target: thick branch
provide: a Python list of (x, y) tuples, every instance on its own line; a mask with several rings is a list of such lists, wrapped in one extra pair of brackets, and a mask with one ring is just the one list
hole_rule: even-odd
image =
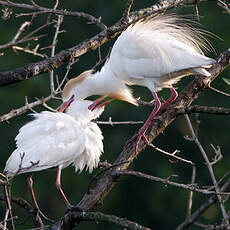
[(148, 228), (144, 227), (140, 225), (135, 222), (130, 221), (124, 218), (122, 218), (112, 215), (104, 214), (100, 212), (76, 212), (72, 217), (75, 222), (82, 221), (93, 221), (98, 222), (98, 221), (102, 222), (106, 222), (113, 223), (120, 226), (130, 229), (139, 230), (151, 230)]
[[(230, 49), (220, 55), (218, 59), (216, 64), (210, 69), (210, 73), (212, 74), (212, 78), (205, 78), (205, 80), (203, 76), (197, 76), (185, 89), (179, 96), (175, 102), (169, 106), (168, 106), (166, 110), (161, 112), (158, 119), (152, 121), (150, 128), (151, 128), (151, 131), (147, 132), (147, 137), (150, 142), (155, 139), (158, 135), (162, 133), (170, 123), (174, 121), (177, 115), (177, 107), (185, 107), (189, 105), (199, 94), (203, 90), (208, 87), (208, 83), (214, 80), (224, 69), (230, 65)], [(92, 188), (87, 192), (79, 203), (78, 208), (85, 210), (90, 210), (103, 200), (119, 179), (118, 175), (120, 171), (126, 170), (131, 163), (135, 158), (146, 146), (145, 142), (141, 141), (136, 153), (135, 151), (135, 140), (133, 140), (121, 153), (117, 159), (116, 158), (115, 164), (127, 161), (127, 163), (121, 165), (113, 168), (105, 173), (98, 181), (94, 188)], [(70, 224), (72, 212), (65, 215), (61, 220), (51, 227), (51, 229), (64, 229), (66, 225), (70, 226), (76, 224), (72, 222)]]
[[(96, 35), (90, 39), (79, 44), (67, 50), (62, 51), (53, 57), (43, 60), (39, 62), (33, 63), (28, 64), (23, 67), (18, 68), (12, 71), (0, 72), (0, 86), (4, 86), (10, 84), (22, 81), (41, 74), (49, 72), (74, 59), (92, 50), (96, 49), (111, 39), (117, 36), (125, 29), (131, 24), (137, 21), (138, 19), (150, 16), (160, 12), (162, 12), (169, 8), (171, 8), (181, 4), (194, 4), (195, 0), (169, 0), (163, 4), (165, 5), (155, 5), (149, 8), (143, 9), (139, 11), (130, 14), (130, 23), (124, 25), (121, 20), (114, 25), (106, 29), (100, 33)], [(10, 3), (13, 7), (18, 3), (14, 3), (7, 1), (0, 1), (0, 4), (8, 6)], [(19, 4), (21, 8), (27, 4)]]

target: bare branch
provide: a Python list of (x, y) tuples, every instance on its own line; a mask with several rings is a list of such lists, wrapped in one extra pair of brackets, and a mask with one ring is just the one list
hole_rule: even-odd
[[(153, 176), (139, 172), (135, 171), (122, 170), (124, 171), (119, 171), (118, 170), (117, 175), (130, 175), (135, 176), (140, 178), (144, 178), (150, 180), (163, 183), (169, 185), (174, 186), (176, 187), (185, 189), (191, 191), (198, 192), (204, 194), (217, 194), (213, 191), (209, 191), (208, 189), (201, 189), (195, 184), (187, 184), (189, 185), (182, 184), (169, 180), (177, 175), (172, 175), (167, 178), (163, 179), (163, 178)], [(229, 195), (229, 193), (224, 193), (220, 192), (220, 194)]]
[[(169, 0), (162, 6), (155, 5), (147, 9), (144, 9), (130, 14), (130, 23), (126, 24), (122, 24), (121, 20), (116, 23), (90, 39), (81, 43), (80, 44), (66, 50), (64, 50), (54, 56), (42, 61), (34, 63), (28, 64), (24, 67), (18, 68), (12, 71), (0, 72), (0, 86), (2, 86), (22, 81), (41, 74), (49, 72), (74, 59), (88, 52), (88, 51), (97, 49), (100, 46), (107, 42), (111, 39), (117, 36), (125, 29), (131, 24), (143, 18), (148, 17), (157, 13), (165, 11), (167, 9), (183, 4), (194, 4), (194, 0), (177, 0), (176, 2), (173, 0)], [(14, 7), (25, 8), (30, 9), (34, 9), (37, 7), (31, 5), (23, 4), (13, 3), (9, 1), (0, 1), (0, 5), (4, 5)], [(48, 12), (52, 13), (53, 9)], [(60, 13), (64, 11), (60, 11)], [(57, 13), (57, 11), (54, 12)]]
[(117, 224), (115, 225), (121, 226), (125, 228), (137, 230), (150, 230), (150, 228), (144, 227), (135, 222), (127, 220), (126, 218), (122, 218), (112, 215), (105, 214), (100, 212), (76, 212), (78, 213), (74, 213), (72, 216), (74, 222), (83, 221), (107, 222)]
[[(51, 51), (51, 56), (52, 58), (55, 54), (55, 50), (57, 43), (57, 39), (58, 35), (60, 32), (60, 27), (63, 21), (63, 17), (64, 16), (60, 15), (59, 14), (57, 22), (56, 27), (55, 33), (53, 39)], [(54, 72), (53, 69), (50, 73), (50, 84), (51, 94), (55, 91), (54, 82)], [(54, 7), (55, 10), (58, 5), (58, 1), (57, 1)]]
[(176, 156), (176, 154), (180, 152), (179, 150), (176, 150), (172, 153), (167, 152), (157, 147), (151, 143), (150, 142), (149, 146), (162, 153), (175, 159), (181, 161), (185, 163), (187, 163), (193, 166), (194, 164), (193, 162), (185, 159), (181, 157)]
[(176, 110), (177, 115), (187, 114), (192, 113), (204, 113), (208, 114), (223, 115), (230, 115), (230, 108), (216, 107), (203, 106), (197, 105), (193, 105), (183, 108), (178, 108), (177, 112)]
[(4, 115), (3, 114), (0, 118), (0, 122), (7, 121), (12, 118), (16, 116), (20, 115), (24, 113), (28, 110), (36, 106), (41, 105), (46, 102), (52, 98), (54, 97), (51, 95), (45, 98), (43, 98), (31, 103), (25, 104), (26, 105), (17, 109), (12, 110), (8, 113)]
[(98, 19), (93, 16), (92, 15), (81, 12), (70, 12), (66, 10), (58, 10), (50, 8), (41, 7), (36, 4), (28, 5), (30, 4), (19, 3), (15, 3), (8, 0), (6, 1), (0, 1), (0, 5), (4, 5), (5, 6), (19, 8), (32, 10), (35, 12), (29, 13), (20, 14), (17, 16), (30, 16), (36, 14), (46, 14), (50, 13), (58, 15), (72, 16), (80, 18), (84, 18), (90, 22), (91, 23), (96, 24), (99, 28), (104, 29), (107, 27), (102, 23), (100, 19)]
[[(187, 217), (188, 219), (191, 215), (193, 200), (193, 193), (195, 192), (190, 190), (189, 192), (188, 205), (188, 212)], [(196, 173), (196, 169), (195, 164), (192, 168), (192, 171), (191, 184), (195, 184)]]
[(229, 223), (228, 216), (223, 203), (222, 197), (219, 195), (220, 191), (218, 184), (216, 180), (212, 166), (204, 149), (198, 139), (194, 131), (190, 120), (188, 115), (185, 115), (185, 117), (192, 135), (192, 137), (194, 141), (198, 147), (207, 165), (209, 172), (210, 175), (217, 194), (217, 198), (218, 198), (221, 211), (226, 225), (229, 226)]
[[(175, 229), (178, 230), (182, 230), (186, 229), (193, 223), (210, 207), (218, 201), (217, 197), (218, 196), (214, 195), (206, 202), (199, 207), (194, 213), (181, 224)], [(220, 188), (221, 192), (225, 191), (226, 192), (230, 190), (230, 179), (228, 179), (228, 181)]]
[[(103, 200), (119, 179), (119, 172), (125, 171), (131, 163), (142, 150), (146, 147), (146, 143), (143, 141), (141, 141), (136, 152), (135, 150), (135, 140), (131, 141), (126, 147), (120, 154), (114, 163), (116, 164), (127, 161), (129, 162), (116, 167), (108, 171), (97, 181), (96, 185), (92, 188), (83, 196), (82, 200), (78, 203), (77, 207), (82, 210), (89, 210), (96, 206), (99, 202)], [(147, 132), (146, 136), (150, 142), (163, 132), (163, 131), (176, 117), (176, 107), (180, 105), (180, 107), (184, 107), (190, 104), (198, 95), (201, 91), (207, 87), (207, 81), (201, 76), (197, 76), (185, 89), (178, 97), (173, 104), (172, 104), (159, 114), (159, 118), (152, 121), (150, 128), (151, 130)], [(224, 69), (230, 65), (230, 49), (220, 55), (216, 64), (209, 70), (212, 75), (209, 81), (213, 81)], [(70, 221), (68, 214), (61, 219), (61, 220), (51, 227), (52, 230), (57, 228), (62, 229), (68, 225), (70, 230), (76, 225), (69, 225)]]
[[(17, 40), (19, 36), (24, 30), (25, 26), (29, 26), (30, 25), (30, 21), (29, 23), (28, 21), (26, 25), (22, 24), (23, 30), (20, 28), (16, 35), (9, 43), (2, 45), (0, 45), (0, 49), (7, 49), (14, 46), (33, 40), (39, 40), (37, 39), (44, 37), (45, 35), (32, 36), (34, 35), (34, 34), (47, 27), (54, 23), (52, 22), (48, 23), (39, 27), (25, 36), (21, 39), (17, 41)], [(45, 56), (40, 56), (43, 57)]]
[(133, 4), (133, 1), (135, 0), (127, 0), (126, 7), (123, 14), (123, 18), (122, 19), (123, 23), (128, 23), (129, 21), (129, 16), (131, 8)]
[(138, 124), (143, 124), (143, 121), (116, 121), (114, 122), (110, 116), (108, 121), (95, 121), (95, 123), (99, 124), (108, 125), (112, 125), (110, 126), (117, 125), (123, 125)]
[(209, 85), (208, 89), (209, 89), (217, 93), (227, 97), (228, 97), (229, 99), (230, 95), (224, 92), (212, 87)]

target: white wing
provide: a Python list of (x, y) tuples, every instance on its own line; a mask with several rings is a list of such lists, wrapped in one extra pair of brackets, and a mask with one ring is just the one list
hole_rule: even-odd
[(144, 84), (140, 82), (146, 78), (152, 78), (154, 82), (159, 80), (159, 77), (182, 70), (212, 65), (216, 60), (204, 56), (198, 49), (193, 38), (189, 38), (185, 33), (186, 31), (182, 33), (178, 28), (168, 24), (166, 26), (164, 23), (160, 24), (162, 22), (152, 20), (148, 23), (139, 23), (131, 27), (124, 31), (114, 44), (111, 54), (110, 61), (111, 68), (116, 74), (116, 75), (129, 83)]
[(49, 168), (59, 166), (66, 167), (70, 164), (84, 151), (85, 145), (85, 133), (81, 126), (81, 124), (77, 122), (69, 115), (62, 113), (54, 113), (46, 111), (38, 114), (32, 114), (36, 119), (28, 123), (21, 128), (16, 138), (17, 149), (11, 155), (6, 164), (5, 171), (10, 175), (16, 173), (21, 165), (22, 170), (19, 173), (38, 171)]
[(100, 157), (103, 152), (103, 136), (101, 131), (97, 124), (90, 122), (85, 129), (86, 134), (86, 138), (85, 151), (76, 159), (74, 163), (76, 171), (78, 170), (81, 172), (84, 168), (85, 167), (90, 171), (88, 172), (92, 172), (93, 168), (94, 168), (98, 165), (100, 158)]

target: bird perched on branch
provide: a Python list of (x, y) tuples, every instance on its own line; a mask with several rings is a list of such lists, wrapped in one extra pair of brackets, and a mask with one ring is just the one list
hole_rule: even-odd
[[(24, 173), (39, 171), (56, 167), (57, 169), (56, 185), (61, 194), (64, 199), (67, 206), (71, 207), (70, 203), (66, 197), (61, 187), (61, 173), (62, 169), (70, 165), (74, 166), (76, 171), (80, 172), (85, 168), (92, 172), (93, 168), (97, 166), (99, 162), (99, 159), (103, 151), (103, 138), (102, 133), (97, 124), (90, 121), (93, 119), (98, 118), (105, 108), (102, 107), (93, 111), (88, 110), (88, 106), (93, 102), (85, 100), (74, 100), (73, 97), (68, 102), (63, 104), (57, 113), (46, 111), (32, 115), (35, 119), (22, 127), (15, 139), (17, 148), (11, 155), (7, 161), (4, 172), (10, 177)], [(32, 175), (29, 179), (29, 188), (36, 208), (39, 209), (32, 186)], [(67, 113), (62, 113), (65, 109)]]
[[(142, 136), (146, 142), (145, 133), (151, 122), (158, 112), (164, 109), (177, 98), (177, 93), (172, 85), (184, 76), (194, 74), (200, 74), (209, 77), (210, 73), (206, 69), (210, 68), (216, 61), (203, 55), (202, 49), (206, 49), (208, 42), (203, 36), (204, 32), (189, 25), (187, 21), (179, 18), (174, 15), (160, 15), (148, 20), (142, 20), (128, 27), (118, 38), (112, 47), (111, 54), (109, 58), (100, 71), (93, 73), (92, 70), (84, 72), (79, 76), (69, 81), (64, 90), (64, 97), (67, 101), (73, 95), (82, 99), (92, 95), (104, 95), (96, 100), (88, 108), (92, 110), (106, 104), (112, 100), (100, 104), (106, 97), (121, 100), (137, 105), (137, 102), (128, 86), (133, 85), (138, 85), (146, 87), (151, 91), (155, 102), (155, 107), (147, 120), (140, 130), (132, 139), (137, 138), (136, 148)], [(165, 103), (161, 104), (157, 94), (162, 88), (169, 88), (171, 92), (171, 96)], [(67, 94), (65, 90), (72, 92)]]

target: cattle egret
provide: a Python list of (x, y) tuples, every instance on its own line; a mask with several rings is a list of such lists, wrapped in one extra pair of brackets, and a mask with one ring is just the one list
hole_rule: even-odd
[[(155, 115), (160, 111), (164, 109), (172, 102), (176, 99), (178, 94), (172, 85), (184, 76), (194, 74), (200, 74), (209, 77), (210, 73), (205, 69), (211, 67), (215, 60), (203, 55), (202, 49), (206, 49), (208, 43), (202, 35), (204, 33), (198, 29), (194, 28), (184, 20), (179, 18), (174, 15), (160, 15), (150, 19), (140, 21), (128, 27), (117, 39), (111, 51), (111, 55), (100, 71), (94, 73), (90, 70), (83, 73), (79, 76), (69, 81), (64, 90), (64, 97), (67, 101), (74, 94), (76, 98), (83, 99), (92, 95), (103, 95), (102, 97), (95, 100), (93, 104), (88, 107), (92, 110), (97, 108), (105, 97), (122, 100), (137, 105), (137, 102), (127, 85), (138, 85), (146, 87), (151, 91), (155, 101), (155, 107), (147, 120), (138, 133), (132, 139), (137, 137), (136, 148), (142, 136), (146, 142), (145, 133)], [(170, 98), (162, 105), (156, 93), (163, 88), (169, 88), (171, 92)], [(105, 102), (101, 105), (104, 105), (109, 102)]]
[[(99, 108), (93, 111), (88, 110), (88, 106), (93, 102), (85, 100), (74, 100), (72, 96), (68, 103), (64, 103), (60, 110), (63, 111), (66, 109), (66, 113), (57, 112), (57, 113), (46, 111), (32, 115), (35, 119), (22, 127), (15, 139), (17, 148), (11, 155), (7, 161), (4, 172), (10, 177), (24, 173), (44, 170), (50, 168), (57, 167), (56, 185), (61, 194), (64, 199), (67, 206), (71, 207), (70, 203), (67, 199), (61, 187), (61, 170), (66, 167), (72, 164), (75, 168), (75, 170), (81, 172), (85, 167), (90, 172), (98, 165), (99, 159), (103, 151), (103, 138), (102, 133), (97, 124), (90, 121), (100, 116), (104, 108)], [(36, 208), (39, 210), (32, 188), (32, 177), (30, 177), (29, 182), (31, 194)]]

